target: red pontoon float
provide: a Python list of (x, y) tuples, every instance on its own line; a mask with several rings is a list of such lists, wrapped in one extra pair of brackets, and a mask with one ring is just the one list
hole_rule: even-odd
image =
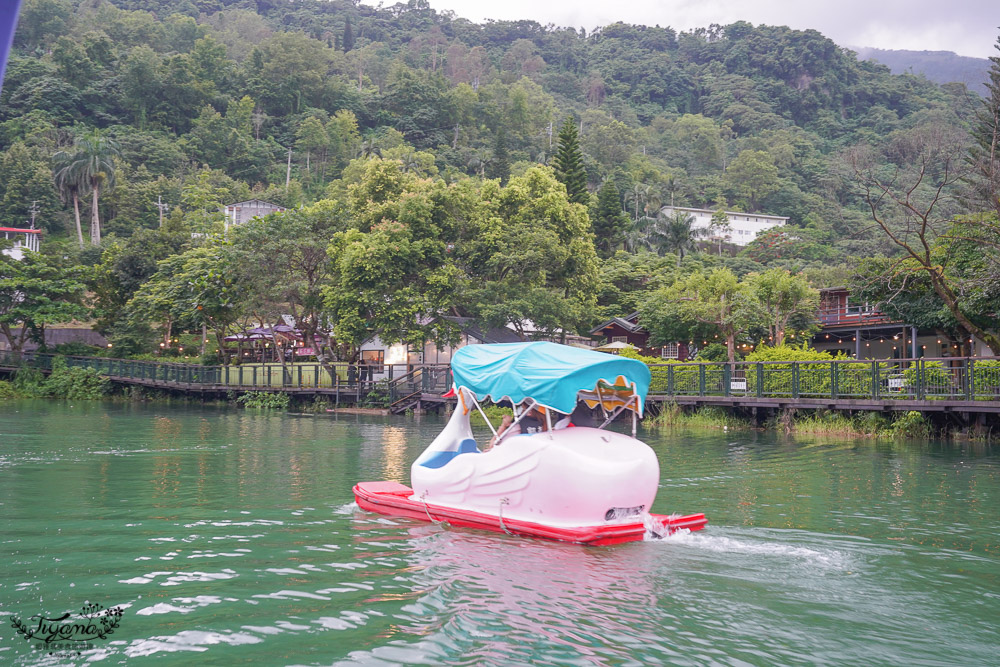
[[(465, 346), (453, 357), (454, 390), (460, 401), (446, 427), (411, 466), (412, 488), (393, 481), (361, 482), (353, 490), (360, 508), (388, 515), (518, 535), (594, 545), (612, 544), (664, 536), (679, 530), (697, 531), (708, 523), (703, 513), (685, 516), (649, 514), (659, 482), (659, 464), (653, 450), (635, 438), (636, 419), (641, 416), (650, 377), (648, 366), (636, 360), (550, 343), (531, 343)], [(472, 434), (469, 416), (484, 398), (509, 401), (515, 408), (515, 419), (506, 431), (492, 433), (498, 446), (481, 452)], [(632, 436), (603, 429), (625, 410), (632, 413)], [(603, 415), (603, 422), (598, 428), (578, 425), (590, 412), (575, 410), (580, 402)]]

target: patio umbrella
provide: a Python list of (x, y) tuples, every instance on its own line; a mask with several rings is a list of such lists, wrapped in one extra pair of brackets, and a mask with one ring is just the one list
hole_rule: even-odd
[(607, 352), (617, 352), (624, 349), (638, 349), (637, 347), (629, 343), (620, 341), (616, 341), (598, 347), (593, 349), (598, 351)]

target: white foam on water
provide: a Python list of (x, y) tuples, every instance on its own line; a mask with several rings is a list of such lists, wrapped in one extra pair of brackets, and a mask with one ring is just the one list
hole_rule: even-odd
[(647, 541), (660, 542), (666, 544), (682, 545), (716, 553), (737, 554), (798, 561), (833, 569), (849, 569), (853, 559), (848, 553), (830, 549), (819, 549), (778, 542), (772, 542), (736, 537), (680, 530), (666, 537), (660, 538), (646, 536)]
[(351, 502), (335, 509), (334, 512), (336, 514), (343, 514), (341, 515), (353, 514), (360, 509), (356, 502)]
[(124, 653), (126, 657), (140, 657), (152, 655), (161, 652), (176, 652), (185, 651), (200, 652), (207, 651), (210, 645), (225, 644), (234, 646), (259, 643), (264, 640), (254, 635), (239, 632), (225, 633), (189, 630), (180, 632), (172, 636), (159, 636), (138, 640), (125, 649)]

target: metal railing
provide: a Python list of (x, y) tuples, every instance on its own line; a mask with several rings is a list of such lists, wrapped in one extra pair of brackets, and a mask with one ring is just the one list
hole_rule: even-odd
[[(415, 391), (445, 393), (451, 386), (450, 366), (445, 365), (423, 365), (389, 364), (370, 365), (335, 362), (325, 365), (317, 363), (288, 363), (283, 370), (280, 363), (253, 363), (225, 366), (217, 366), (95, 357), (63, 356), (66, 366), (88, 368), (114, 380), (161, 387), (193, 390), (232, 391), (321, 390), (325, 393), (347, 394), (373, 403), (388, 404)], [(51, 371), (57, 355), (31, 353), (16, 356), (9, 353), (0, 353), (0, 367), (10, 368), (29, 367)]]
[(1000, 400), (1000, 358), (953, 357), (892, 360), (861, 360), (652, 364), (650, 395), (677, 396), (719, 396), (798, 399), (807, 398), (898, 400)]
[[(650, 396), (703, 396), (785, 398), (952, 400), (1000, 401), (1000, 358), (952, 357), (891, 360), (783, 361), (763, 362), (683, 362), (651, 365)], [(367, 366), (336, 362), (326, 366), (316, 363), (288, 363), (284, 371), (278, 363), (213, 366), (107, 358), (65, 356), (66, 366), (89, 368), (114, 380), (181, 389), (221, 391), (297, 391), (319, 390), (323, 393), (341, 393), (374, 403), (388, 404), (415, 393), (446, 393), (453, 383), (449, 365), (389, 365)], [(56, 356), (45, 354), (26, 354), (18, 357), (0, 352), (0, 367), (14, 368), (25, 366), (51, 371)]]
[(825, 327), (850, 325), (863, 326), (879, 324), (902, 323), (869, 306), (852, 306), (839, 306), (821, 307), (817, 312), (817, 319), (821, 326)]

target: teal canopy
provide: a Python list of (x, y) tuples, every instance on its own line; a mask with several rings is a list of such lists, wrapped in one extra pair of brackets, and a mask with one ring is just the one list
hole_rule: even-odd
[[(599, 352), (547, 342), (528, 342), (524, 343), (468, 345), (459, 349), (451, 359), (455, 387), (468, 389), (479, 399), (489, 398), (495, 402), (506, 398), (516, 404), (530, 398), (542, 406), (564, 413), (572, 412), (581, 398), (593, 406), (600, 402), (606, 407), (627, 406), (641, 415), (651, 378), (650, 369), (642, 361)], [(637, 395), (638, 401), (631, 400)]]

